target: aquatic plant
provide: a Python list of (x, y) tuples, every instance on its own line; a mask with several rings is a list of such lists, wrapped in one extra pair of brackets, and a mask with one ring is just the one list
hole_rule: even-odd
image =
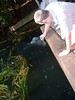
[[(0, 62), (0, 64), (1, 62), (2, 66), (0, 73), (0, 83), (2, 87), (3, 85), (3, 88), (2, 89), (3, 90), (3, 89), (8, 91), (9, 91), (8, 95), (9, 94), (11, 98), (11, 100), (25, 100), (25, 99), (27, 95), (27, 85), (26, 81), (29, 69), (27, 61), (24, 57), (20, 56), (13, 56), (11, 57), (8, 59), (7, 58), (7, 63), (6, 64), (2, 64), (3, 63), (3, 61)], [(2, 97), (9, 97), (6, 93), (7, 92), (5, 91), (6, 92), (4, 93), (3, 94), (2, 96), (1, 94), (3, 91), (1, 91), (1, 89), (0, 88), (0, 99)], [(10, 100), (9, 98), (8, 100)]]
[(10, 100), (10, 91), (8, 90), (8, 86), (3, 84), (0, 84), (0, 100)]
[(28, 66), (27, 68), (27, 63), (25, 63), (26, 61), (26, 59), (24, 59), (21, 57), (19, 57), (20, 63), (19, 62), (20, 68), (21, 69), (19, 69), (17, 74), (15, 78), (14, 76), (13, 82), (14, 90), (15, 90), (14, 93), (16, 92), (17, 96), (15, 97), (19, 99), (17, 100), (25, 100), (25, 98), (27, 94), (27, 90), (26, 81), (29, 68)]

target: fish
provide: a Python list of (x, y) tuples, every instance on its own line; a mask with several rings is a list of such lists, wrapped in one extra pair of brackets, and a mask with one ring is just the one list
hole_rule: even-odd
[(40, 37), (35, 37), (31, 40), (30, 44), (34, 44), (42, 46), (46, 46), (46, 42), (41, 40)]

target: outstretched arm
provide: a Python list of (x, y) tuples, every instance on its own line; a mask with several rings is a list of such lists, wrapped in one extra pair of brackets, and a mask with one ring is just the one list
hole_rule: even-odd
[(71, 46), (71, 31), (66, 38), (66, 48), (67, 52), (70, 52)]
[(70, 52), (71, 48), (71, 32), (67, 34), (66, 37), (65, 41), (66, 43), (66, 50), (65, 50), (60, 53), (59, 52), (59, 56), (63, 56), (68, 54)]
[(40, 39), (43, 40), (44, 40), (44, 39), (48, 32), (49, 28), (51, 24), (52, 23), (49, 23), (45, 24), (45, 26), (44, 32), (41, 36), (40, 34)]

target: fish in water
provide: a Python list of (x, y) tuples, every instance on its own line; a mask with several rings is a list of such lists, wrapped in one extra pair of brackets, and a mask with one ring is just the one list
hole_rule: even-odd
[(30, 43), (31, 44), (35, 44), (39, 45), (46, 46), (46, 45), (45, 41), (43, 41), (39, 38), (41, 37), (34, 37)]

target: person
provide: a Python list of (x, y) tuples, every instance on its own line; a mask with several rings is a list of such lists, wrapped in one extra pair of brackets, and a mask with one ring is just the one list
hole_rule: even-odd
[(46, 36), (52, 21), (53, 19), (55, 23), (59, 24), (59, 25), (61, 32), (61, 38), (65, 40), (66, 44), (66, 49), (60, 53), (59, 52), (59, 56), (63, 56), (68, 54), (71, 50), (71, 44), (72, 46), (75, 42), (75, 35), (74, 37), (75, 33), (75, 9), (74, 11), (75, 7), (75, 3), (67, 2), (52, 2), (54, 3), (50, 3), (45, 9), (46, 10), (37, 10), (34, 14), (34, 21), (38, 24), (45, 24), (45, 28), (43, 33), (44, 34), (40, 35), (40, 39), (43, 40), (44, 40), (45, 36)]
[[(39, 8), (39, 9), (44, 10), (48, 5), (49, 4), (53, 2), (57, 1), (59, 0), (35, 0)], [(54, 20), (52, 23), (52, 27), (56, 30), (60, 29), (59, 28), (59, 25), (55, 23), (54, 24)]]

